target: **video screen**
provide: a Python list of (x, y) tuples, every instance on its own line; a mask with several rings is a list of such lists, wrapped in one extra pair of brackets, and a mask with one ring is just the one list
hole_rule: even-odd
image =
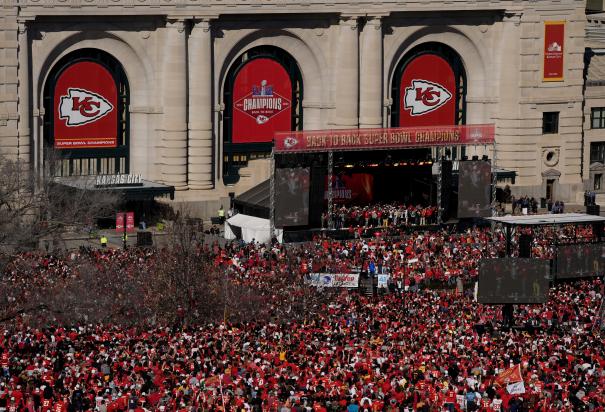
[(275, 227), (281, 228), (291, 226), (299, 226), (308, 225), (309, 213), (309, 200), (310, 172), (309, 168), (279, 168), (275, 170)]
[(545, 303), (547, 299), (549, 286), (549, 261), (545, 260), (525, 258), (503, 258), (501, 259), (485, 259), (480, 261), (479, 268), (478, 302), (486, 304), (526, 304)]
[(559, 246), (557, 249), (557, 255), (556, 274), (557, 278), (581, 278), (586, 277), (601, 276), (605, 274), (605, 243), (600, 243), (596, 244), (587, 244)]
[(492, 197), (491, 188), (492, 181), (491, 174), (491, 163), (488, 161), (460, 161), (459, 166), (458, 210), (458, 218), (486, 217), (491, 216), (491, 201)]

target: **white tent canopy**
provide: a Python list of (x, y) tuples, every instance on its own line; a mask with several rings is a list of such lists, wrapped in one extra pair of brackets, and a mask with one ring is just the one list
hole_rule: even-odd
[[(225, 238), (231, 240), (237, 238), (236, 234), (241, 228), (241, 238), (246, 242), (256, 241), (262, 243), (270, 243), (270, 221), (267, 219), (242, 214), (238, 214), (225, 221), (224, 232)], [(276, 229), (275, 233), (279, 241), (282, 241), (282, 229)]]
[(513, 216), (509, 215), (500, 217), (491, 217), (485, 218), (488, 220), (505, 224), (522, 226), (525, 225), (551, 225), (574, 224), (584, 224), (605, 222), (605, 217), (598, 216), (579, 213), (564, 213), (562, 214), (543, 214), (533, 215)]

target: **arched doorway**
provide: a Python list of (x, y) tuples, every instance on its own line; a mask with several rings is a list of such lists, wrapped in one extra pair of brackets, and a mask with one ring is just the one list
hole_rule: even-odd
[(270, 156), (274, 132), (303, 129), (303, 113), (302, 109), (303, 91), (302, 77), (297, 63), (291, 55), (282, 49), (271, 46), (259, 46), (242, 53), (233, 64), (227, 74), (223, 95), (225, 106), (223, 117), (223, 180), (225, 184), (233, 184), (239, 180), (239, 168), (246, 166), (249, 160)]
[[(461, 59), (457, 52), (447, 45), (436, 42), (428, 42), (416, 46), (405, 55), (397, 65), (393, 75), (391, 94), (394, 103), (391, 113), (391, 126), (396, 127), (414, 127), (448, 125), (461, 125), (466, 123), (466, 94), (467, 86), (466, 73)], [(458, 147), (453, 147), (447, 150), (451, 152), (451, 159), (457, 159), (464, 156), (464, 146), (458, 154)], [(429, 156), (429, 149), (423, 149), (419, 157)]]
[(111, 174), (126, 174), (130, 172), (129, 157), (129, 86), (123, 67), (113, 56), (99, 49), (86, 48), (77, 50), (65, 56), (54, 65), (46, 81), (43, 94), (44, 106), (44, 144), (45, 172), (55, 176), (65, 176)]
[[(394, 102), (391, 114), (391, 126), (396, 127), (465, 124), (466, 118), (466, 73), (460, 57), (454, 50), (445, 44), (434, 42), (429, 42), (416, 46), (405, 55), (397, 65), (393, 75), (391, 94)], [(418, 106), (413, 104), (419, 102)]]

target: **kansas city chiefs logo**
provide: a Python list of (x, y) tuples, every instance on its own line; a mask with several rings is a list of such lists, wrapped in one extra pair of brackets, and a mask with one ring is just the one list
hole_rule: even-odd
[(297, 145), (298, 144), (298, 140), (294, 137), (287, 137), (284, 141), (284, 146), (287, 148), (291, 148)]
[(254, 119), (260, 125), (267, 123), (273, 117), (290, 107), (290, 101), (273, 90), (273, 86), (269, 85), (267, 80), (262, 80), (260, 85), (254, 85), (249, 93), (235, 102), (234, 105), (235, 109), (246, 114)]
[(469, 134), (471, 140), (479, 140), (483, 138), (483, 133), (481, 129), (475, 128), (473, 130), (472, 128)]
[(84, 89), (74, 88), (68, 88), (67, 95), (61, 96), (59, 106), (59, 119), (67, 119), (66, 126), (75, 127), (94, 122), (103, 117), (114, 110), (114, 106), (106, 99), (102, 96)]
[(405, 109), (410, 110), (410, 115), (417, 116), (431, 112), (442, 106), (451, 99), (452, 95), (446, 88), (439, 84), (424, 80), (412, 80), (412, 86), (405, 89), (404, 104)]

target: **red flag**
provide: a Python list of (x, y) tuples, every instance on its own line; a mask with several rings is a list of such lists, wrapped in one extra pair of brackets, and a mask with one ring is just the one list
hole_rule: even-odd
[(221, 385), (221, 380), (220, 376), (216, 375), (214, 375), (210, 377), (206, 379), (205, 378), (204, 384), (205, 388), (215, 388)]
[(521, 373), (520, 364), (517, 365), (505, 370), (498, 375), (494, 382), (497, 385), (501, 386), (505, 386), (509, 384), (523, 381), (522, 375)]

